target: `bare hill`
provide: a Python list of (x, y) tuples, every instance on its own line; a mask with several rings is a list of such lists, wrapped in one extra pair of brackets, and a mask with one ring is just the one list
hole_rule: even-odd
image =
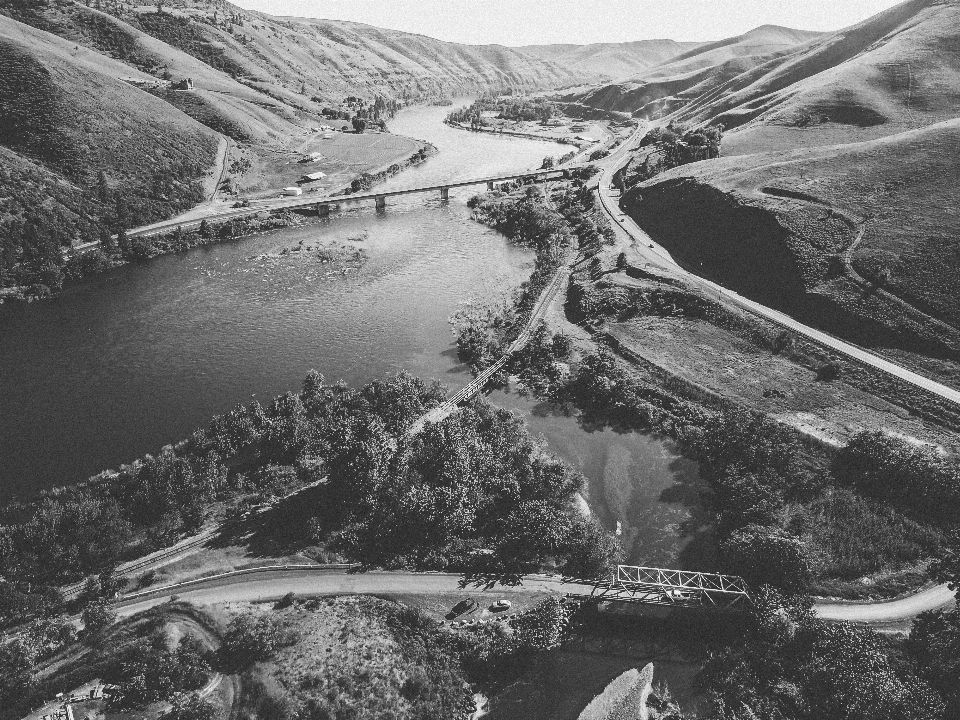
[(960, 184), (960, 119), (861, 143), (733, 157), (683, 166), (638, 186), (627, 198), (628, 207), (644, 228), (693, 269), (747, 295), (860, 344), (884, 351), (901, 361), (955, 385), (960, 385), (960, 217), (956, 211), (956, 189)]
[[(698, 45), (676, 56), (649, 68), (634, 78), (617, 84), (601, 87), (585, 95), (582, 102), (602, 108), (650, 115), (664, 107), (670, 109), (683, 102), (683, 97), (695, 97), (704, 92), (719, 87), (730, 79), (764, 64), (773, 58), (820, 38), (823, 34), (768, 25), (756, 29), (742, 35), (712, 43)], [(672, 103), (662, 104), (663, 99), (676, 100)]]
[(553, 62), (571, 70), (616, 79), (634, 77), (650, 68), (664, 63), (701, 45), (700, 43), (682, 42), (671, 40), (645, 40), (632, 42), (577, 45), (564, 44), (523, 46), (519, 49), (528, 54)]
[[(762, 72), (739, 77), (719, 96), (702, 98), (680, 112), (679, 117), (696, 123), (719, 122), (739, 130), (728, 137), (726, 152), (742, 153), (789, 147), (799, 144), (828, 144), (872, 139), (960, 116), (960, 4), (938, 0), (911, 0), (850, 28), (830, 36), (768, 65)], [(798, 137), (797, 129), (802, 130), (802, 142)]]

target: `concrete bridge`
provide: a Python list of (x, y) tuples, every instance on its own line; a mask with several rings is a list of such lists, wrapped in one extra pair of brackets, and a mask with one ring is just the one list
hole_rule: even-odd
[(570, 171), (582, 166), (577, 165), (560, 168), (457, 181), (449, 183), (380, 192), (374, 191), (336, 197), (328, 197), (320, 199), (312, 199), (305, 197), (299, 197), (284, 206), (294, 208), (315, 206), (319, 215), (329, 214), (330, 209), (345, 203), (352, 203), (373, 200), (377, 209), (383, 209), (386, 205), (386, 198), (405, 195), (439, 192), (441, 200), (448, 200), (450, 189), (485, 185), (489, 191), (498, 183), (520, 180), (540, 181), (569, 176)]
[[(253, 204), (247, 207), (229, 209), (222, 212), (188, 220), (170, 220), (128, 230), (127, 237), (146, 237), (170, 232), (179, 227), (185, 230), (197, 228), (205, 220), (209, 223), (216, 224), (238, 218), (280, 210), (298, 210), (314, 208), (320, 216), (328, 215), (332, 209), (345, 205), (373, 201), (378, 210), (386, 207), (387, 198), (413, 194), (438, 193), (443, 200), (447, 200), (451, 189), (486, 185), (489, 190), (497, 183), (519, 180), (541, 181), (563, 177), (585, 165), (579, 164), (546, 170), (533, 170), (524, 172), (480, 178), (387, 191), (371, 191), (349, 195), (333, 196), (318, 198), (309, 193), (299, 196), (286, 197)], [(82, 252), (99, 246), (100, 242), (92, 242), (71, 249)]]

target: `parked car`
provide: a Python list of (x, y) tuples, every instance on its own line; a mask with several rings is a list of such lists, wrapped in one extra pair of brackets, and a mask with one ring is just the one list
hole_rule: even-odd
[(465, 598), (456, 604), (451, 611), (454, 616), (458, 616), (470, 611), (477, 607), (478, 603), (474, 600), (469, 598)]
[(494, 611), (501, 611), (509, 609), (513, 604), (508, 600), (502, 599), (497, 601), (491, 606)]

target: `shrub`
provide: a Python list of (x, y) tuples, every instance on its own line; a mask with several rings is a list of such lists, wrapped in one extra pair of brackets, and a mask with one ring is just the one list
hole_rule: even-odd
[(222, 641), (220, 652), (221, 659), (228, 668), (242, 668), (271, 658), (281, 649), (295, 643), (298, 637), (295, 631), (287, 627), (286, 623), (268, 615), (259, 615), (248, 613), (236, 617), (231, 621)]
[(780, 529), (752, 525), (735, 532), (721, 545), (721, 553), (727, 570), (740, 575), (753, 586), (768, 585), (788, 593), (801, 593), (808, 587), (812, 576), (812, 564), (806, 545), (799, 539)]

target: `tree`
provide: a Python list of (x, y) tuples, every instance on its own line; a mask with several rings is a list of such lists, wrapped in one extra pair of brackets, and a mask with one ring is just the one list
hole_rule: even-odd
[(960, 609), (955, 608), (949, 611), (931, 611), (922, 613), (915, 621), (911, 630), (909, 643), (912, 653), (917, 660), (921, 675), (927, 680), (942, 694), (948, 705), (947, 719), (954, 720), (960, 717)]
[(367, 127), (367, 121), (363, 118), (358, 115), (352, 119), (352, 124), (353, 128), (356, 133), (363, 133)]
[(756, 586), (770, 585), (786, 593), (801, 593), (808, 587), (812, 577), (812, 562), (804, 542), (781, 529), (752, 525), (734, 533), (720, 548), (727, 571), (741, 575), (749, 583)]
[(164, 716), (164, 720), (215, 720), (219, 714), (215, 706), (202, 698), (196, 693), (179, 697), (174, 703), (170, 711)]
[(106, 601), (101, 600), (88, 604), (81, 613), (81, 619), (85, 632), (89, 635), (94, 634), (114, 624), (117, 619), (117, 614)]
[(244, 668), (256, 662), (268, 660), (284, 647), (294, 644), (297, 640), (296, 632), (288, 628), (282, 620), (266, 615), (257, 615), (250, 613), (237, 616), (231, 621), (223, 638), (220, 650), (221, 658), (229, 668)]

